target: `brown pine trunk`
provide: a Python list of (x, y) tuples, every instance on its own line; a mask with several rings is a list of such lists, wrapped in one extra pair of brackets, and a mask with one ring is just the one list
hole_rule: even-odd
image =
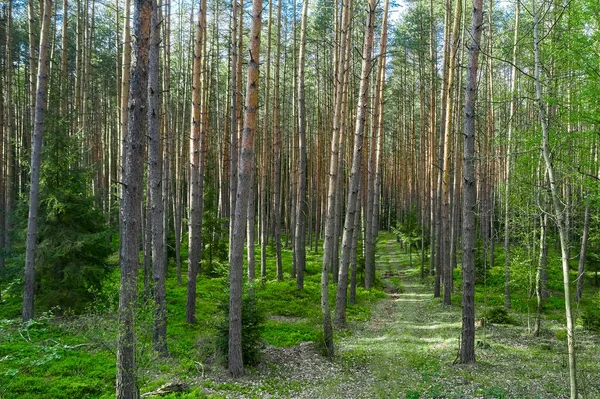
[(441, 208), (442, 228), (441, 235), (442, 241), (441, 245), (443, 250), (441, 254), (444, 289), (443, 305), (451, 305), (452, 281), (452, 267), (450, 259), (450, 238), (451, 234), (450, 227), (450, 172), (452, 132), (453, 112), (453, 102), (452, 97), (454, 93), (455, 74), (459, 35), (459, 29), (462, 11), (462, 0), (455, 0), (455, 7), (453, 15), (453, 26), (451, 36), (452, 41), (450, 49), (448, 64), (448, 75), (445, 96), (444, 140), (442, 186), (442, 204)]
[(463, 214), (462, 237), (462, 272), (463, 276), (462, 293), (462, 322), (460, 362), (466, 364), (475, 362), (475, 308), (474, 304), (475, 286), (475, 217), (476, 195), (475, 176), (476, 102), (478, 86), (478, 60), (482, 30), (483, 19), (482, 0), (473, 0), (472, 8), (473, 12), (471, 31), (471, 40), (469, 48), (468, 67), (465, 96), (464, 125), (464, 132), (463, 183)]
[(125, 0), (125, 10), (123, 30), (123, 51), (122, 55), (121, 88), (120, 119), (120, 139), (121, 143), (120, 150), (121, 154), (120, 175), (120, 181), (123, 181), (124, 168), (126, 161), (126, 145), (128, 126), (128, 105), (130, 85), (131, 51), (130, 16), (130, 0)]
[(139, 260), (140, 227), (143, 181), (143, 170), (147, 116), (148, 74), (148, 58), (152, 4), (150, 0), (135, 0), (134, 22), (135, 56), (131, 71), (128, 108), (129, 112), (128, 130), (124, 158), (124, 183), (121, 205), (121, 241), (120, 262), (121, 266), (119, 308), (118, 312), (119, 326), (117, 344), (117, 370), (116, 393), (117, 399), (139, 399), (139, 388), (137, 382), (135, 321), (137, 298), (137, 283)]
[(340, 130), (340, 122), (342, 111), (345, 77), (344, 66), (346, 65), (345, 58), (347, 54), (346, 46), (349, 39), (349, 26), (350, 10), (352, 6), (351, 0), (342, 0), (342, 21), (339, 35), (341, 39), (340, 41), (336, 80), (333, 122), (333, 131), (331, 143), (331, 152), (329, 172), (327, 211), (324, 232), (323, 255), (321, 278), (321, 309), (323, 321), (325, 347), (330, 358), (334, 355), (333, 332), (331, 321), (329, 298), (329, 274), (334, 246), (335, 234), (335, 202), (337, 187), (337, 177), (339, 152), (338, 145)]
[(250, 176), (252, 172), (254, 149), (254, 139), (257, 127), (260, 41), (262, 22), (261, 18), (262, 6), (262, 0), (253, 0), (252, 9), (252, 20), (250, 36), (250, 57), (248, 63), (248, 72), (246, 92), (245, 119), (241, 148), (240, 162), (238, 166), (236, 208), (232, 245), (230, 249), (230, 281), (228, 369), (230, 376), (235, 378), (243, 375), (242, 342), (242, 293), (243, 255), (245, 232), (245, 224), (249, 195), (252, 195), (252, 188), (250, 184)]
[(197, 29), (194, 50), (194, 57), (192, 81), (192, 110), (190, 144), (189, 193), (190, 202), (189, 221), (188, 268), (188, 275), (186, 309), (186, 322), (191, 323), (196, 323), (196, 278), (199, 271), (201, 252), (201, 237), (202, 199), (201, 184), (202, 176), (201, 171), (202, 153), (201, 110), (201, 103), (202, 87), (201, 77), (203, 50), (203, 37), (206, 20), (206, 0), (202, 0), (198, 15)]
[(307, 206), (307, 179), (306, 174), (307, 162), (306, 121), (305, 88), (304, 77), (307, 26), (308, 0), (303, 0), (301, 31), (298, 72), (298, 111), (299, 145), (298, 168), (298, 190), (296, 211), (295, 242), (294, 240), (297, 272), (297, 289), (301, 291), (304, 287), (304, 273), (306, 262), (305, 230)]
[(340, 270), (336, 298), (335, 323), (343, 326), (346, 322), (346, 314), (348, 279), (348, 270), (355, 220), (355, 216), (361, 171), (363, 138), (366, 120), (366, 110), (369, 94), (372, 56), (376, 6), (376, 0), (370, 0), (362, 55), (363, 59), (358, 104), (357, 103), (353, 156), (348, 191), (344, 229), (342, 240), (342, 253), (340, 261)]
[[(12, 68), (6, 68), (6, 111), (5, 138), (6, 170), (5, 195), (5, 210), (4, 219), (0, 220), (0, 224), (4, 226), (4, 250), (5, 254), (9, 254), (12, 246), (12, 220), (11, 222), (13, 204), (14, 190), (14, 148), (12, 143), (15, 138), (15, 125), (13, 113), (12, 80)], [(6, 32), (6, 65), (12, 65), (12, 10), (13, 0), (8, 0)]]
[(280, 203), (281, 189), (281, 137), (280, 114), (279, 82), (280, 78), (281, 39), (281, 32), (282, 24), (281, 22), (282, 0), (278, 1), (278, 15), (277, 19), (278, 23), (277, 32), (277, 46), (275, 66), (274, 88), (273, 97), (273, 177), (273, 207), (272, 214), (274, 229), (274, 235), (276, 251), (276, 259), (277, 265), (276, 269), (277, 281), (283, 280), (282, 258), (281, 251), (281, 207)]
[(150, 207), (152, 223), (151, 229), (152, 239), (152, 280), (154, 303), (153, 349), (162, 356), (167, 356), (166, 334), (167, 326), (166, 299), (166, 288), (165, 281), (166, 273), (164, 207), (162, 186), (163, 180), (162, 175), (163, 169), (162, 160), (161, 135), (162, 89), (160, 71), (160, 52), (159, 48), (161, 40), (160, 31), (160, 22), (156, 0), (152, 0), (151, 33), (151, 39), (149, 51), (148, 84), (148, 147), (149, 167), (148, 176), (150, 187)]
[(51, 20), (52, 0), (45, 0), (45, 12), (43, 16), (40, 37), (40, 42), (38, 66), (37, 87), (35, 110), (35, 121), (32, 142), (28, 222), (26, 242), (26, 253), (24, 277), (24, 292), (22, 312), (22, 318), (24, 322), (31, 320), (34, 314), (34, 297), (35, 275), (34, 277), (37, 243), (37, 233), (40, 178), (41, 156), (44, 128), (44, 120), (46, 111), (47, 81), (47, 63), (49, 40), (49, 32)]
[[(379, 105), (379, 112), (378, 112), (376, 145), (374, 167), (374, 181), (372, 197), (373, 206), (371, 210), (372, 214), (370, 231), (371, 237), (370, 249), (372, 259), (368, 270), (372, 282), (375, 278), (375, 266), (374, 261), (375, 245), (379, 230), (379, 218), (382, 177), (382, 160), (384, 136), (384, 102), (385, 70), (387, 46), (388, 13), (389, 5), (389, 0), (385, 0), (380, 47), (380, 57), (378, 70), (377, 99), (375, 100)], [(367, 270), (365, 265), (365, 274)]]

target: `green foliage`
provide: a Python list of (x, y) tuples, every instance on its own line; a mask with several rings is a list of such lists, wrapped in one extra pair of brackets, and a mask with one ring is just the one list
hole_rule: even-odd
[(584, 307), (581, 314), (581, 318), (584, 329), (592, 331), (600, 332), (600, 295), (598, 298), (591, 303)]
[[(46, 309), (58, 306), (65, 311), (82, 312), (101, 290), (102, 282), (111, 269), (106, 261), (112, 251), (110, 244), (110, 232), (97, 200), (89, 191), (89, 182), (91, 178), (91, 170), (80, 167), (81, 161), (79, 153), (80, 138), (68, 134), (66, 125), (61, 121), (50, 120), (42, 158), (38, 236), (36, 267), (36, 302)], [(26, 223), (26, 218), (22, 218), (22, 223)]]
[(507, 309), (503, 307), (493, 307), (484, 312), (483, 316), (487, 322), (495, 324), (515, 324), (515, 320), (509, 313)]
[[(265, 327), (266, 318), (266, 314), (263, 308), (259, 306), (256, 297), (251, 289), (243, 295), (242, 302), (242, 357), (245, 365), (257, 365), (261, 360), (261, 351), (264, 346), (264, 341), (262, 334)], [(229, 321), (228, 317), (229, 311), (229, 299), (222, 303), (221, 307), (224, 312), (224, 316), (219, 323), (217, 327), (217, 338), (216, 343), (218, 352), (227, 360), (229, 332)]]

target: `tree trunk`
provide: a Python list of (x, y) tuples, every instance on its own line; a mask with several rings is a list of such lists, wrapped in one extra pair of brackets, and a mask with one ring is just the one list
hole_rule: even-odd
[(128, 129), (124, 157), (124, 182), (120, 213), (121, 241), (120, 262), (121, 266), (119, 308), (118, 312), (119, 326), (117, 345), (117, 370), (116, 393), (117, 399), (139, 399), (139, 391), (137, 381), (135, 321), (137, 298), (137, 283), (139, 260), (140, 226), (143, 182), (143, 170), (147, 116), (148, 74), (148, 57), (152, 6), (150, 0), (135, 0), (134, 21), (135, 55), (130, 77)]
[(280, 70), (281, 48), (281, 33), (282, 21), (281, 17), (282, 5), (282, 0), (278, 1), (278, 12), (277, 45), (275, 67), (273, 102), (273, 170), (273, 215), (274, 235), (276, 251), (276, 260), (277, 264), (276, 269), (277, 280), (282, 282), (283, 278), (282, 260), (281, 247), (281, 206), (280, 202), (281, 190), (281, 137), (280, 114), (280, 101), (279, 90)]
[(344, 89), (343, 90), (345, 72), (344, 71), (347, 41), (349, 40), (349, 27), (350, 10), (352, 6), (352, 0), (342, 0), (342, 20), (340, 34), (340, 41), (335, 90), (333, 125), (333, 130), (331, 142), (331, 152), (328, 185), (328, 193), (327, 210), (324, 233), (323, 254), (321, 277), (321, 310), (323, 321), (325, 347), (329, 357), (333, 357), (334, 353), (333, 332), (331, 321), (329, 298), (329, 272), (331, 267), (332, 255), (334, 247), (335, 233), (335, 202), (337, 187), (338, 160), (339, 154), (338, 145), (340, 129), (340, 120), (342, 112), (342, 100)]
[(47, 92), (47, 65), (49, 32), (51, 20), (52, 0), (45, 0), (45, 11), (41, 27), (37, 84), (37, 90), (35, 106), (35, 118), (31, 158), (31, 165), (28, 224), (26, 242), (26, 253), (24, 277), (24, 292), (22, 312), (22, 318), (24, 322), (31, 320), (34, 314), (35, 267), (37, 242), (38, 209), (39, 199), (41, 156), (44, 128), (44, 121), (47, 104), (46, 100)]
[(152, 275), (154, 303), (154, 316), (153, 347), (156, 352), (163, 356), (167, 355), (166, 333), (167, 329), (166, 296), (166, 287), (165, 283), (166, 271), (166, 264), (164, 234), (164, 208), (162, 186), (162, 162), (161, 139), (162, 89), (160, 71), (160, 52), (159, 48), (161, 40), (160, 31), (160, 22), (156, 0), (151, 0), (152, 5), (151, 28), (151, 39), (149, 51), (148, 84), (148, 145), (149, 167), (148, 176), (150, 183), (150, 198), (152, 221)]
[(377, 77), (378, 81), (377, 85), (378, 91), (376, 94), (377, 98), (375, 101), (379, 104), (379, 111), (377, 114), (377, 131), (374, 167), (374, 177), (372, 199), (370, 235), (371, 233), (370, 254), (369, 267), (366, 266), (366, 255), (365, 258), (365, 273), (369, 272), (371, 281), (375, 280), (375, 265), (374, 258), (376, 241), (379, 230), (379, 218), (380, 198), (382, 175), (382, 159), (384, 136), (384, 104), (385, 82), (387, 42), (388, 18), (389, 0), (385, 0), (384, 6), (380, 46), (378, 72)]
[(248, 64), (248, 72), (246, 92), (245, 119), (238, 173), (236, 208), (232, 245), (230, 249), (230, 286), (228, 370), (231, 377), (240, 377), (243, 373), (242, 344), (242, 293), (243, 255), (245, 232), (245, 222), (249, 196), (253, 192), (250, 183), (250, 176), (253, 167), (254, 139), (257, 127), (260, 42), (262, 19), (261, 21), (262, 5), (262, 0), (253, 0), (252, 9), (252, 20), (250, 36), (250, 56)]
[(540, 21), (538, 11), (535, 6), (535, 0), (532, 0), (531, 7), (534, 23), (533, 30), (533, 36), (535, 67), (535, 77), (536, 99), (542, 131), (542, 152), (550, 185), (550, 191), (552, 199), (554, 217), (558, 229), (561, 249), (561, 259), (563, 275), (563, 281), (565, 301), (565, 309), (569, 363), (570, 399), (577, 399), (578, 395), (576, 373), (575, 332), (573, 314), (572, 316), (569, 270), (568, 232), (566, 227), (564, 213), (556, 181), (557, 181), (549, 147), (549, 132), (546, 109), (542, 101), (541, 69), (539, 51), (539, 43), (538, 33)]
[(336, 298), (335, 323), (342, 326), (346, 324), (346, 314), (348, 279), (348, 270), (355, 220), (355, 216), (361, 171), (363, 139), (366, 120), (366, 109), (368, 101), (370, 84), (369, 78), (371, 74), (374, 30), (376, 6), (376, 0), (369, 0), (369, 10), (365, 32), (362, 56), (362, 69), (358, 105), (357, 103), (354, 145), (350, 177), (342, 243), (342, 253), (340, 261), (340, 270)]
[(304, 287), (304, 272), (306, 264), (305, 230), (307, 206), (307, 179), (306, 174), (307, 162), (306, 121), (305, 88), (304, 77), (307, 26), (308, 0), (303, 0), (301, 31), (298, 71), (298, 116), (299, 138), (298, 175), (298, 190), (296, 212), (295, 241), (294, 239), (296, 264), (297, 272), (297, 289), (301, 291)]
[(505, 308), (511, 308), (510, 287), (510, 205), (509, 207), (510, 197), (511, 167), (512, 163), (512, 139), (513, 121), (516, 111), (516, 103), (515, 92), (517, 67), (516, 69), (517, 55), (518, 32), (519, 26), (520, 1), (515, 2), (515, 16), (513, 42), (513, 47), (510, 90), (510, 111), (508, 124), (507, 143), (507, 151), (505, 174), (505, 208), (504, 239), (505, 263)]
[(460, 362), (464, 364), (475, 362), (475, 308), (474, 304), (475, 284), (475, 215), (476, 197), (475, 174), (476, 103), (478, 84), (478, 60), (483, 21), (482, 0), (473, 0), (473, 12), (471, 32), (471, 41), (469, 49), (468, 67), (465, 96), (464, 127), (463, 187), (463, 216), (462, 239), (462, 272), (463, 276), (462, 309), (462, 324)]
[(548, 256), (547, 237), (547, 213), (544, 213), (540, 218), (540, 237), (538, 265), (536, 275), (536, 286), (535, 290), (536, 294), (536, 315), (533, 334), (535, 336), (539, 336), (541, 329), (541, 317), (543, 301), (545, 299), (543, 294), (544, 286), (542, 276), (546, 273)]
[(453, 18), (453, 26), (451, 36), (452, 40), (448, 63), (448, 74), (445, 97), (444, 140), (442, 184), (442, 213), (441, 217), (442, 221), (442, 230), (439, 236), (442, 239), (441, 246), (443, 250), (441, 254), (444, 289), (443, 302), (444, 305), (450, 305), (453, 281), (452, 274), (452, 267), (450, 259), (450, 238), (451, 234), (450, 229), (450, 219), (451, 215), (450, 198), (450, 173), (451, 151), (451, 137), (453, 117), (453, 102), (452, 98), (454, 90), (457, 50), (458, 50), (459, 30), (462, 11), (462, 0), (456, 0)]
[(201, 177), (202, 149), (201, 126), (202, 122), (201, 107), (202, 83), (201, 79), (203, 51), (203, 36), (206, 19), (206, 0), (202, 0), (198, 15), (197, 29), (195, 42), (192, 84), (192, 113), (190, 143), (190, 166), (189, 171), (190, 175), (189, 192), (190, 204), (188, 258), (188, 276), (186, 310), (186, 321), (191, 324), (196, 322), (196, 280), (199, 269), (201, 254), (201, 228), (202, 208)]

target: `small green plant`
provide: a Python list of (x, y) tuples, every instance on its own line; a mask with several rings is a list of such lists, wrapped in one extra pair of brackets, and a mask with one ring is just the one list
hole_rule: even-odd
[(507, 309), (503, 307), (494, 307), (489, 309), (485, 312), (483, 316), (487, 322), (495, 324), (515, 324), (515, 319), (509, 314)]
[(588, 306), (584, 308), (581, 317), (583, 326), (585, 330), (600, 332), (600, 307), (592, 303), (592, 306)]
[[(263, 309), (259, 306), (253, 291), (249, 290), (243, 297), (242, 302), (242, 356), (244, 364), (252, 366), (260, 363), (262, 350), (264, 346), (264, 342), (262, 335), (266, 321), (266, 314)], [(229, 301), (227, 300), (221, 304), (221, 309), (224, 310), (224, 316), (220, 321), (217, 327), (217, 338), (216, 343), (218, 353), (224, 357), (227, 364), (228, 343), (229, 335), (229, 321), (228, 317), (229, 311)]]

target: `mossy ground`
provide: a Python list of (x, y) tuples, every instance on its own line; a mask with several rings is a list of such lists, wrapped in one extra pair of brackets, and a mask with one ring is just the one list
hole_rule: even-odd
[[(183, 286), (179, 286), (171, 269), (168, 281), (168, 344), (171, 356), (165, 360), (154, 357), (151, 350), (151, 305), (140, 298), (138, 355), (142, 393), (152, 391), (165, 382), (183, 379), (190, 384), (190, 392), (170, 395), (166, 398), (259, 398), (264, 397), (333, 398), (561, 398), (568, 394), (568, 365), (559, 286), (553, 288), (553, 298), (546, 303), (542, 335), (536, 339), (530, 335), (534, 306), (527, 289), (515, 288), (513, 292), (513, 325), (491, 325), (477, 330), (477, 364), (469, 366), (454, 365), (457, 356), (461, 322), (460, 305), (460, 272), (456, 271), (455, 293), (452, 307), (443, 307), (438, 299), (432, 298), (432, 278), (419, 279), (419, 258), (413, 253), (412, 264), (392, 235), (382, 232), (378, 243), (377, 266), (381, 284), (388, 292), (387, 296), (379, 289), (357, 291), (358, 304), (348, 307), (348, 328), (336, 331), (337, 358), (330, 362), (302, 342), (320, 340), (320, 253), (308, 252), (305, 290), (299, 293), (289, 275), (291, 251), (284, 251), (285, 280), (279, 283), (274, 279), (274, 252), (269, 248), (268, 278), (264, 286), (256, 285), (257, 297), (270, 316), (262, 336), (267, 344), (265, 360), (260, 367), (247, 369), (246, 377), (235, 381), (229, 380), (214, 353), (215, 327), (220, 317), (219, 303), (227, 299), (227, 278), (200, 276), (198, 283), (198, 324), (191, 326), (185, 323), (185, 270)], [(106, 285), (103, 299), (82, 316), (58, 317), (49, 313), (39, 315), (34, 322), (24, 325), (17, 321), (20, 298), (6, 290), (0, 310), (0, 398), (50, 399), (55, 398), (114, 398), (117, 269), (112, 278)], [(576, 332), (580, 389), (586, 398), (600, 398), (600, 386), (597, 381), (597, 365), (600, 361), (600, 339), (597, 334), (583, 331), (579, 325)], [(486, 285), (477, 286), (477, 318), (502, 300), (502, 282), (495, 276), (501, 272), (493, 268)], [(332, 285), (329, 299), (334, 303), (335, 290)]]

